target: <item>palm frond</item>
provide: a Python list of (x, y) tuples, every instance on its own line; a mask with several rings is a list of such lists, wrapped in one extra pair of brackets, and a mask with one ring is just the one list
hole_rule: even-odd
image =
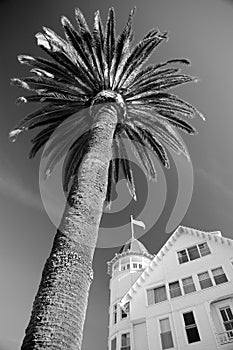
[(135, 11), (135, 7), (130, 13), (128, 20), (122, 32), (118, 37), (115, 49), (115, 54), (112, 60), (112, 61), (109, 74), (109, 81), (110, 87), (114, 85), (113, 84), (118, 67), (122, 59), (126, 53), (129, 49), (129, 46), (132, 39), (132, 24), (133, 18)]
[(77, 139), (73, 145), (72, 145), (65, 161), (64, 173), (63, 186), (65, 192), (68, 192), (69, 188), (69, 185), (73, 177), (77, 174), (78, 170), (79, 167), (87, 151), (88, 147), (88, 142), (90, 135), (91, 131), (89, 130), (88, 130)]
[(156, 180), (157, 176), (156, 170), (155, 170), (153, 162), (148, 152), (148, 149), (140, 134), (135, 129), (135, 128), (132, 123), (128, 122), (124, 124), (124, 128), (127, 135), (127, 136), (131, 142), (132, 146), (131, 146), (134, 153), (137, 158), (142, 165), (145, 169), (149, 178), (153, 180)]
[(48, 60), (44, 58), (39, 57), (35, 58), (28, 55), (20, 55), (19, 54), (18, 59), (21, 64), (25, 64), (36, 68), (37, 69), (42, 69), (46, 71), (50, 74), (53, 75), (56, 80), (57, 81), (61, 81), (67, 83), (67, 82), (72, 84), (76, 83), (76, 78), (65, 68), (61, 65), (59, 63)]
[(170, 76), (174, 76), (175, 74), (180, 72), (180, 69), (178, 68), (167, 68), (167, 69), (156, 71), (158, 72), (152, 72), (145, 77), (134, 84), (131, 84), (130, 88), (128, 89), (126, 95), (125, 93), (125, 98), (127, 99), (133, 96), (141, 91), (148, 90), (146, 89), (148, 85), (149, 84), (153, 83), (152, 84), (157, 80), (163, 78), (161, 79), (165, 79)]
[[(166, 38), (165, 33), (157, 33), (152, 36), (150, 34), (137, 45), (136, 46), (132, 53), (127, 60), (124, 66), (121, 77), (120, 78), (119, 88), (123, 86), (124, 83), (127, 79), (132, 73), (137, 74), (137, 72), (141, 70), (142, 67), (146, 62), (157, 46), (158, 47)], [(116, 86), (118, 86), (118, 82), (116, 82)]]
[(122, 85), (122, 89), (123, 88), (127, 90), (127, 88), (132, 87), (136, 84), (139, 83), (148, 77), (149, 75), (161, 70), (162, 67), (165, 67), (171, 64), (182, 64), (189, 65), (192, 63), (187, 59), (181, 58), (177, 58), (175, 59), (171, 59), (161, 63), (149, 65), (146, 68), (136, 72), (133, 72)]
[(50, 154), (57, 145), (62, 143), (64, 140), (68, 139), (77, 139), (81, 134), (85, 133), (89, 126), (87, 122), (86, 117), (87, 116), (83, 115), (77, 119), (76, 115), (74, 115), (65, 120), (64, 121), (64, 122), (57, 126), (55, 133), (52, 136), (49, 144), (44, 152), (43, 156), (46, 157)]
[(35, 156), (38, 152), (47, 142), (50, 138), (56, 128), (56, 126), (59, 124), (55, 123), (55, 124), (53, 123), (47, 127), (37, 134), (37, 136), (33, 139), (30, 141), (34, 144), (33, 145), (29, 154), (29, 158), (34, 158)]
[(80, 95), (78, 101), (76, 96), (62, 94), (60, 93), (53, 92), (51, 93), (38, 93), (34, 95), (22, 96), (18, 98), (17, 97), (16, 104), (21, 104), (29, 102), (44, 102), (48, 103), (48, 102), (56, 104), (64, 104), (64, 105), (68, 103), (76, 107), (77, 106), (88, 107), (89, 105), (89, 99), (84, 96), (85, 95)]
[(157, 79), (156, 79), (150, 83), (138, 88), (132, 96), (133, 97), (127, 97), (127, 101), (133, 101), (140, 100), (141, 102), (149, 97), (154, 97), (154, 95), (160, 91), (167, 90), (175, 87), (181, 85), (186, 84), (192, 82), (196, 82), (197, 80), (196, 78), (191, 76), (182, 74), (178, 75), (173, 74), (175, 75), (171, 75)]
[(34, 76), (35, 77), (29, 77), (18, 79), (20, 78), (14, 78), (10, 80), (12, 84), (26, 89), (29, 90), (41, 92), (56, 92), (71, 95), (75, 97), (76, 97), (77, 101), (80, 99), (85, 101), (86, 97), (81, 89), (73, 85), (57, 82), (50, 78)]
[(113, 8), (110, 8), (108, 13), (108, 17), (105, 31), (104, 48), (106, 60), (108, 67), (109, 71), (111, 66), (111, 65), (115, 52), (115, 13)]
[(74, 60), (72, 60), (68, 57), (64, 51), (59, 50), (59, 48), (57, 48), (50, 42), (50, 38), (43, 33), (37, 33), (35, 36), (37, 40), (37, 45), (44, 51), (53, 58), (56, 62), (60, 64), (65, 68), (74, 76), (76, 75), (77, 67), (74, 62)]
[(104, 35), (104, 31), (99, 11), (96, 11), (94, 17), (94, 25), (92, 33), (93, 40), (93, 44), (95, 48), (96, 54), (98, 58), (101, 74), (104, 84), (104, 88), (106, 88), (108, 83), (107, 79), (107, 75), (108, 69), (105, 55), (104, 50), (104, 39), (105, 41)]
[(82, 68), (83, 73), (87, 72), (86, 73), (88, 78), (93, 86), (98, 87), (97, 83), (96, 82), (96, 76), (95, 72), (93, 68), (93, 65), (89, 58), (85, 43), (84, 42), (82, 36), (80, 36), (71, 23), (65, 16), (61, 16), (61, 22), (64, 29), (65, 33), (67, 39), (74, 48), (76, 52), (76, 55), (79, 66)]
[(178, 154), (184, 153), (183, 154), (187, 157), (185, 158), (189, 159), (189, 155), (188, 153), (185, 145), (181, 138), (180, 138), (172, 127), (168, 122), (166, 122), (160, 118), (156, 118), (148, 112), (145, 117), (139, 112), (141, 111), (136, 111), (135, 114), (136, 114), (133, 119), (134, 124), (139, 126), (143, 129), (150, 131), (158, 139), (163, 143), (168, 145), (172, 150)]
[(92, 35), (90, 30), (85, 19), (85, 18), (80, 10), (81, 9), (75, 9), (75, 16), (78, 26), (79, 31), (81, 34), (82, 41), (86, 49), (86, 53), (89, 54), (89, 60), (91, 61), (92, 65), (92, 69), (95, 73), (96, 79), (99, 85), (99, 89), (103, 87), (103, 78), (99, 62), (94, 48)]
[(31, 113), (17, 123), (15, 127), (12, 131), (13, 134), (18, 129), (20, 133), (24, 130), (32, 129), (38, 126), (43, 125), (43, 121), (45, 123), (51, 123), (54, 119), (56, 120), (59, 118), (62, 123), (63, 118), (67, 117), (77, 112), (77, 106), (73, 107), (68, 106), (66, 107), (62, 106), (58, 106), (51, 104), (48, 105), (39, 109), (34, 112)]
[(52, 172), (54, 168), (59, 162), (68, 152), (70, 148), (77, 138), (77, 137), (71, 129), (63, 138), (60, 142), (57, 142), (57, 138), (52, 140), (53, 144), (50, 148), (50, 150), (46, 149), (46, 156), (44, 152), (43, 156), (45, 157), (48, 156), (48, 160), (45, 168), (44, 175), (45, 177), (49, 176)]
[(189, 134), (197, 134), (197, 130), (189, 123), (178, 117), (171, 112), (167, 113), (160, 111), (159, 110), (159, 115), (167, 121), (172, 125), (176, 127)]
[(156, 154), (158, 158), (165, 168), (170, 168), (169, 161), (165, 148), (163, 146), (150, 131), (144, 129), (139, 126), (137, 126), (137, 129), (139, 133), (146, 142)]

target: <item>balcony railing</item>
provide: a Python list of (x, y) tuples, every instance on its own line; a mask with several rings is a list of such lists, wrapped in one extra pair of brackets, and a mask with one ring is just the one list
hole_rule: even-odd
[(222, 345), (226, 344), (233, 343), (233, 330), (230, 330), (220, 333), (217, 334), (219, 344)]

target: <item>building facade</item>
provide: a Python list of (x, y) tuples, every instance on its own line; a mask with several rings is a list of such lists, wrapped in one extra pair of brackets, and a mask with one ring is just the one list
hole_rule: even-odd
[(151, 255), (142, 243), (133, 237), (128, 241), (108, 264), (108, 272), (111, 277), (110, 282), (109, 334), (108, 346), (110, 350), (162, 350), (169, 349), (186, 350), (190, 349), (201, 350), (233, 350), (233, 240), (223, 237), (220, 231), (210, 232), (205, 232), (183, 226), (179, 226), (156, 255)]

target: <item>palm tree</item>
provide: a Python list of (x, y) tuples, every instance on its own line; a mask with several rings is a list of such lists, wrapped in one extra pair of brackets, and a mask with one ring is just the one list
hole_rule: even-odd
[[(30, 66), (36, 75), (20, 79), (12, 79), (12, 83), (28, 90), (33, 91), (32, 95), (18, 98), (17, 103), (36, 102), (46, 103), (43, 107), (25, 117), (9, 134), (13, 142), (22, 131), (44, 127), (33, 140), (30, 158), (34, 156), (49, 140), (53, 139), (47, 150), (49, 157), (46, 174), (49, 174), (64, 154), (67, 140), (71, 141), (66, 159), (64, 175), (64, 189), (67, 193), (67, 205), (53, 244), (52, 250), (44, 268), (40, 285), (34, 303), (31, 317), (21, 349), (25, 350), (40, 349), (80, 349), (88, 298), (89, 289), (93, 278), (92, 263), (104, 202), (110, 203), (112, 187), (118, 180), (120, 170), (124, 175), (131, 195), (136, 199), (134, 178), (124, 142), (124, 138), (129, 140), (151, 179), (155, 179), (156, 173), (149, 149), (157, 155), (164, 167), (169, 168), (169, 160), (164, 144), (179, 154), (184, 154), (188, 159), (188, 153), (182, 140), (173, 128), (178, 128), (189, 134), (195, 134), (195, 130), (185, 119), (198, 115), (202, 116), (193, 105), (166, 91), (172, 88), (196, 80), (195, 78), (181, 73), (175, 64), (189, 64), (188, 59), (172, 59), (162, 63), (150, 65), (143, 69), (143, 66), (155, 49), (168, 38), (167, 33), (154, 29), (150, 30), (136, 46), (130, 47), (133, 39), (132, 21), (135, 10), (131, 10), (127, 23), (118, 38), (115, 37), (115, 18), (114, 9), (110, 7), (105, 30), (102, 24), (99, 11), (95, 12), (93, 31), (90, 30), (83, 15), (78, 8), (75, 12), (77, 30), (66, 17), (61, 17), (66, 39), (60, 37), (50, 29), (44, 27), (43, 32), (36, 35), (38, 44), (52, 59), (19, 55), (19, 62)], [(53, 136), (54, 131), (61, 125), (65, 126)], [(81, 129), (81, 134), (74, 133), (74, 129)], [(81, 114), (88, 109), (88, 114)]]

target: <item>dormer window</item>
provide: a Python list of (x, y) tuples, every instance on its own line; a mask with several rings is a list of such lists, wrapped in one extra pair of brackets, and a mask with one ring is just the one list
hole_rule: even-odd
[(197, 259), (205, 256), (211, 253), (208, 245), (207, 242), (202, 242), (204, 243), (197, 244), (184, 249), (177, 252), (178, 258), (178, 260), (180, 264)]

